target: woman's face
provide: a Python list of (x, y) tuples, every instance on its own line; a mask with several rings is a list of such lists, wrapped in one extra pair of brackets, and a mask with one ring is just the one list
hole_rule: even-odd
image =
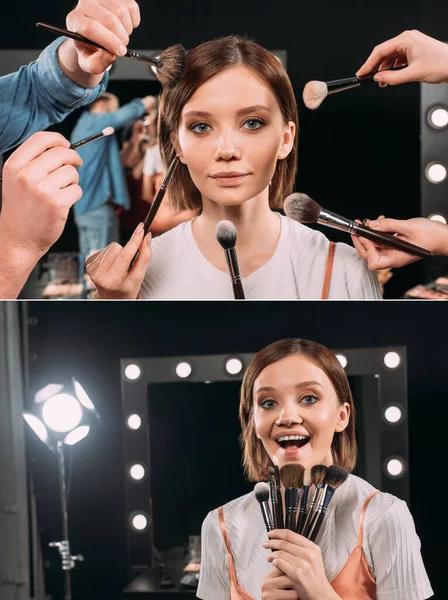
[(203, 196), (222, 205), (235, 206), (257, 196), (266, 189), (274, 174), (277, 160), (285, 158), (293, 147), (295, 128), (293, 121), (285, 124), (277, 101), (272, 91), (248, 67), (236, 66), (227, 69), (216, 75), (200, 86), (183, 108), (181, 114), (176, 147), (182, 162), (187, 165), (193, 181)]
[(256, 432), (270, 458), (277, 456), (280, 468), (285, 463), (298, 462), (308, 469), (317, 464), (324, 464), (328, 466), (332, 464), (331, 446), (334, 434), (343, 430), (349, 422), (350, 408), (348, 403), (341, 404), (330, 380), (323, 370), (303, 355), (295, 354), (286, 357), (270, 365), (263, 370), (255, 381), (253, 390), (254, 406), (254, 423)]

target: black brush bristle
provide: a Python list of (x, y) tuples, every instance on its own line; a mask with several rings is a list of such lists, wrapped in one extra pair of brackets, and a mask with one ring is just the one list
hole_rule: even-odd
[(303, 193), (293, 193), (285, 199), (283, 208), (286, 215), (293, 220), (303, 223), (317, 223), (319, 216), (322, 207), (307, 195)]
[(312, 467), (311, 471), (311, 475), (312, 481), (315, 486), (322, 486), (324, 483), (325, 478), (327, 471), (327, 466), (323, 465), (316, 465)]
[(222, 220), (217, 223), (216, 229), (216, 237), (223, 249), (228, 250), (235, 247), (236, 243), (236, 229), (234, 225), (231, 221), (226, 220)]
[(269, 486), (267, 483), (263, 482), (258, 482), (254, 487), (255, 496), (257, 500), (260, 504), (269, 500), (270, 494)]
[(325, 484), (326, 484), (334, 488), (340, 487), (346, 480), (349, 474), (347, 470), (342, 467), (338, 465), (331, 465), (327, 470), (325, 478)]
[(180, 43), (169, 47), (161, 53), (159, 57), (162, 61), (162, 66), (154, 68), (158, 79), (164, 89), (172, 89), (179, 83), (185, 74), (186, 66), (186, 52), (184, 47)]
[(305, 469), (301, 464), (295, 463), (284, 464), (280, 469), (280, 476), (282, 484), (286, 488), (301, 488), (303, 485), (303, 481)]

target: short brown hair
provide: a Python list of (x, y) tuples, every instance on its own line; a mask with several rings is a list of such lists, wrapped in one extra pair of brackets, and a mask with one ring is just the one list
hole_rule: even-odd
[[(177, 132), (180, 116), (184, 106), (199, 87), (210, 78), (227, 68), (237, 65), (242, 65), (250, 68), (264, 81), (274, 94), (279, 104), (285, 122), (292, 121), (297, 125), (293, 148), (286, 158), (278, 161), (269, 194), (270, 208), (281, 208), (285, 197), (293, 191), (297, 166), (298, 126), (297, 106), (291, 82), (283, 66), (276, 56), (248, 38), (237, 36), (229, 36), (202, 43), (187, 54), (186, 74), (176, 88), (162, 92), (160, 99), (159, 117), (159, 145), (166, 168), (171, 163), (176, 154), (171, 135)], [(191, 179), (186, 165), (180, 163), (170, 184), (170, 200), (174, 210), (195, 209), (202, 208), (201, 195)]]
[(351, 472), (356, 465), (357, 453), (357, 446), (355, 430), (355, 409), (351, 391), (345, 371), (334, 354), (328, 348), (314, 341), (296, 338), (278, 340), (257, 353), (248, 366), (243, 379), (241, 390), (239, 416), (242, 429), (241, 440), (243, 451), (243, 463), (248, 480), (253, 481), (268, 480), (268, 468), (272, 463), (260, 439), (256, 437), (253, 415), (253, 390), (255, 381), (265, 368), (287, 356), (296, 354), (303, 355), (324, 371), (334, 388), (340, 403), (348, 402), (350, 406), (350, 416), (348, 425), (342, 432), (335, 432), (331, 448), (334, 462)]

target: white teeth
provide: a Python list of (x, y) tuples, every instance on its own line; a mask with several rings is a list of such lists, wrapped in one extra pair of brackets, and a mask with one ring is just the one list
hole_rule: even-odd
[(308, 438), (305, 436), (291, 435), (293, 436), (283, 436), (277, 439), (277, 442), (288, 441), (300, 441)]

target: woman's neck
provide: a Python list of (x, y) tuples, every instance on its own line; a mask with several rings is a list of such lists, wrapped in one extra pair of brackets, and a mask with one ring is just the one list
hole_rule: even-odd
[(209, 262), (222, 271), (227, 271), (226, 261), (223, 250), (217, 241), (215, 232), (217, 223), (222, 220), (228, 220), (233, 223), (237, 231), (236, 249), (241, 277), (245, 277), (261, 267), (271, 258), (277, 247), (281, 230), (281, 220), (269, 207), (267, 188), (262, 194), (237, 206), (224, 206), (203, 197), (203, 208), (200, 216), (193, 221), (192, 228), (195, 240), (201, 252)]

